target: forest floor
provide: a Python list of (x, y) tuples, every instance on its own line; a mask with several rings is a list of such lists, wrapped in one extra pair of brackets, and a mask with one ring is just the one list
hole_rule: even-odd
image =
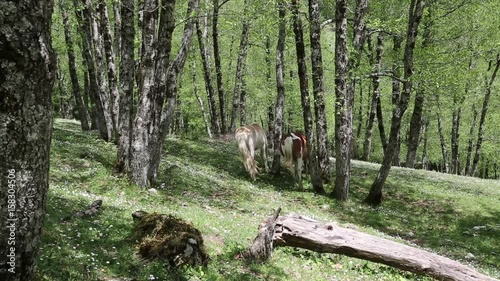
[[(37, 280), (323, 280), (427, 280), (431, 279), (367, 261), (334, 254), (321, 254), (305, 250), (287, 247), (275, 249), (272, 259), (264, 264), (248, 264), (235, 256), (250, 245), (257, 233), (257, 226), (278, 207), (282, 207), (282, 215), (293, 213), (304, 215), (325, 222), (334, 222), (368, 233), (426, 249), (469, 265), (487, 275), (500, 279), (500, 181), (486, 180), (404, 168), (393, 168), (384, 189), (384, 201), (381, 207), (373, 208), (362, 203), (378, 170), (378, 164), (354, 161), (352, 167), (350, 199), (346, 204), (339, 204), (333, 199), (313, 193), (309, 182), (305, 182), (305, 191), (299, 192), (294, 187), (290, 173), (286, 169), (279, 178), (268, 173), (259, 176), (256, 182), (251, 182), (243, 167), (235, 143), (204, 139), (193, 140), (170, 138), (165, 142), (165, 152), (159, 173), (159, 185), (150, 190), (138, 188), (113, 172), (116, 150), (115, 145), (100, 140), (96, 133), (81, 133), (78, 122), (55, 119), (51, 154), (50, 183), (45, 224), (37, 267)], [(131, 236), (133, 225), (131, 214), (135, 210), (171, 214), (190, 222), (203, 233), (207, 251), (211, 259), (207, 267), (188, 267), (172, 272), (160, 261), (143, 261), (136, 256)], [(83, 210), (96, 199), (104, 200), (97, 217), (64, 219), (75, 212)], [(326, 188), (329, 193), (333, 187), (327, 184)]]

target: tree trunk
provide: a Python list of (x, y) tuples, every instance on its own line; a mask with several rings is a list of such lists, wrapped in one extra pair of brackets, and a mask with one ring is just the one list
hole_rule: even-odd
[[(496, 61), (493, 67), (494, 67), (490, 80), (486, 83), (486, 91), (481, 112), (479, 123), (479, 128), (477, 140), (476, 144), (475, 153), (472, 164), (471, 175), (474, 176), (476, 172), (477, 166), (481, 153), (481, 148), (483, 140), (484, 135), (486, 115), (489, 104), (489, 99), (491, 95), (492, 91), (493, 84), (496, 78), (500, 65), (500, 53), (496, 56)], [(492, 67), (491, 61), (488, 70)]]
[(428, 118), (425, 118), (425, 120), (423, 123), (423, 129), (422, 127), (423, 135), (423, 140), (422, 159), (422, 165), (421, 169), (423, 169), (427, 170), (428, 166), (427, 146), (428, 140), (428, 135), (429, 123), (430, 123)]
[(13, 2), (2, 2), (2, 18), (0, 22), (0, 144), (0, 169), (2, 174), (0, 181), (0, 246), (0, 280), (9, 281), (21, 281), (34, 279), (35, 271), (35, 261), (38, 253), (46, 208), (49, 183), (49, 163), (52, 128), (52, 113), (51, 96), (56, 74), (56, 57), (51, 44), (51, 24), (54, 1), (31, 1), (21, 0)]
[(459, 134), (461, 114), (462, 109), (461, 105), (457, 105), (458, 101), (457, 100), (458, 98), (455, 93), (454, 102), (454, 109), (452, 119), (451, 145), (451, 160), (450, 165), (451, 163), (450, 172), (453, 174), (460, 174), (459, 155), (459, 142), (460, 132)]
[(203, 100), (200, 96), (199, 96), (197, 87), (196, 64), (194, 59), (192, 63), (193, 65), (193, 72), (192, 76), (194, 88), (193, 91), (195, 96), (197, 100), (200, 105), (200, 109), (207, 133), (209, 138), (212, 138), (212, 134), (204, 105)]
[(334, 189), (331, 195), (341, 201), (347, 201), (349, 192), (351, 148), (351, 139), (352, 127), (350, 122), (352, 121), (349, 112), (350, 99), (347, 87), (348, 66), (347, 45), (347, 0), (336, 0), (335, 22), (335, 91), (336, 96), (335, 109), (335, 152), (336, 162), (335, 185)]
[(221, 134), (225, 134), (229, 133), (228, 128), (227, 120), (225, 94), (223, 86), (223, 81), (221, 61), (219, 48), (218, 33), (218, 22), (219, 4), (219, 0), (213, 0), (213, 23), (212, 27), (213, 31), (212, 35), (213, 37), (213, 47), (215, 63), (217, 84), (217, 89), (219, 100), (219, 106), (221, 122)]
[(78, 0), (73, 0), (75, 13), (78, 23), (78, 29), (81, 36), (82, 44), (82, 49), (84, 62), (87, 67), (89, 85), (88, 89), (90, 99), (93, 106), (91, 113), (92, 124), (92, 128), (95, 128), (94, 125), (99, 129), (100, 135), (104, 140), (107, 140), (108, 134), (108, 129), (106, 116), (101, 96), (99, 93), (99, 89), (96, 70), (92, 48), (92, 35), (91, 27), (90, 12), (86, 4), (82, 6)]
[[(268, 121), (268, 135), (267, 133), (268, 149), (274, 151), (273, 129), (274, 119), (275, 119), (274, 114), (274, 109), (275, 107), (272, 101), (273, 96), (270, 91), (267, 96), (268, 96), (267, 102), (268, 102), (267, 116), (268, 116), (267, 123)], [(266, 73), (266, 86), (269, 90), (272, 86), (272, 82), (271, 80), (272, 74), (272, 65), (271, 44), (271, 40), (269, 35), (266, 35), (265, 47), (266, 57), (265, 55)]]
[(157, 59), (155, 47), (157, 40), (155, 36), (158, 16), (158, 4), (157, 0), (146, 0), (143, 2), (142, 19), (142, 39), (140, 77), (141, 83), (138, 87), (139, 97), (133, 127), (131, 146), (131, 156), (130, 165), (132, 180), (138, 185), (142, 187), (146, 187), (150, 185), (152, 180), (153, 174), (151, 171), (150, 166), (153, 156), (151, 151), (154, 139), (153, 131), (156, 124), (157, 128), (159, 124), (155, 123), (155, 108), (154, 103), (156, 100), (154, 91), (155, 69), (155, 62)]
[(215, 96), (212, 79), (212, 72), (210, 62), (210, 53), (208, 49), (207, 39), (208, 31), (208, 12), (203, 16), (204, 22), (204, 28), (203, 33), (201, 29), (200, 24), (198, 17), (196, 20), (196, 26), (198, 42), (202, 61), (204, 77), (205, 85), (207, 93), (210, 114), (211, 130), (217, 135), (221, 133), (220, 123)]
[(173, 116), (177, 102), (178, 88), (177, 84), (178, 82), (178, 78), (184, 67), (188, 53), (189, 48), (194, 31), (195, 19), (197, 15), (199, 0), (189, 0), (186, 15), (186, 19), (189, 19), (185, 22), (183, 34), (180, 48), (174, 59), (170, 64), (166, 73), (166, 93), (165, 91), (166, 101), (161, 113), (161, 120), (160, 131), (158, 135), (159, 138), (153, 148), (153, 154), (155, 157), (153, 158), (152, 167), (155, 176), (160, 163), (162, 149), (164, 140), (173, 120)]
[[(91, 46), (95, 61), (96, 67), (97, 94), (101, 103), (102, 113), (104, 117), (104, 125), (99, 124), (102, 126), (101, 136), (107, 141), (111, 141), (113, 134), (113, 122), (110, 103), (111, 99), (108, 93), (109, 89), (106, 74), (106, 68), (104, 56), (104, 51), (102, 31), (99, 25), (98, 26), (97, 14), (94, 8), (91, 0), (85, 0), (85, 4), (84, 15), (90, 24), (93, 43)], [(98, 123), (102, 123), (100, 119)]]
[(280, 173), (280, 143), (283, 126), (283, 108), (285, 96), (285, 86), (284, 81), (285, 71), (284, 67), (285, 65), (284, 56), (286, 32), (286, 19), (285, 17), (286, 13), (285, 0), (278, 0), (279, 25), (278, 40), (276, 50), (276, 79), (277, 95), (274, 113), (274, 129), (272, 135), (274, 146), (274, 154), (272, 168), (273, 173), (277, 175)]
[(135, 4), (134, 0), (121, 0), (121, 9), (120, 14), (124, 20), (121, 26), (120, 55), (120, 88), (118, 128), (118, 150), (117, 154), (118, 164), (117, 162), (118, 171), (128, 173), (130, 169), (132, 130), (133, 95), (135, 70), (135, 54), (134, 49), (135, 31), (134, 16)]
[[(250, 27), (248, 19), (243, 19), (242, 30), (240, 40), (239, 51), (237, 61), (236, 69), (235, 82), (233, 94), (233, 104), (231, 117), (230, 124), (230, 132), (234, 132), (236, 129), (236, 125), (237, 119), (241, 104), (243, 100), (244, 94), (243, 86), (246, 67), (246, 60), (248, 47), (249, 27)], [(247, 9), (248, 5), (247, 0), (245, 0), (244, 5), (243, 17), (247, 17)], [(246, 125), (242, 123), (241, 125)]]
[[(301, 216), (279, 216), (275, 215), (274, 217), (266, 219), (259, 229), (259, 234), (252, 245), (246, 253), (256, 253), (260, 260), (264, 261), (268, 259), (272, 251), (272, 247), (264, 247), (269, 244), (275, 247), (297, 247), (321, 253), (334, 253), (367, 260), (422, 275), (426, 275), (439, 280), (450, 280), (455, 281), (470, 280), (495, 281), (496, 279), (482, 274), (471, 268), (451, 259), (417, 248), (386, 239), (367, 234), (348, 228), (338, 226), (334, 223), (322, 223), (312, 219)], [(261, 243), (270, 239), (272, 243)]]
[(449, 173), (449, 168), (448, 159), (447, 148), (445, 140), (442, 126), (441, 109), (439, 98), (438, 94), (436, 94), (437, 112), (438, 131), (440, 140), (442, 156), (443, 158), (444, 171), (445, 173)]
[(329, 182), (331, 177), (328, 149), (327, 122), (325, 112), (324, 90), (323, 73), (323, 68), (321, 48), (321, 26), (320, 19), (319, 0), (309, 0), (310, 37), (311, 47), (312, 74), (313, 86), (314, 108), (316, 123), (316, 137), (319, 167), (319, 174), (323, 180)]
[(91, 128), (89, 126), (89, 122), (90, 116), (87, 107), (82, 98), (81, 89), (78, 81), (78, 77), (76, 69), (76, 60), (70, 28), (67, 12), (67, 8), (65, 4), (64, 0), (60, 0), (59, 5), (64, 27), (65, 39), (67, 51), (68, 61), (68, 65), (73, 94), (74, 96), (78, 111), (80, 123), (81, 123), (82, 131), (87, 131)]
[(97, 9), (100, 16), (100, 29), (103, 35), (103, 39), (105, 55), (106, 59), (107, 71), (107, 76), (109, 88), (109, 106), (111, 117), (113, 129), (113, 139), (117, 139), (118, 122), (119, 114), (119, 96), (116, 66), (115, 63), (115, 51), (113, 48), (113, 42), (106, 3), (106, 0), (99, 0)]
[[(121, 18), (122, 13), (121, 9), (125, 4), (126, 0), (118, 0), (113, 2), (114, 26), (114, 36), (113, 47), (115, 51), (115, 62), (120, 62), (121, 60), (120, 54), (121, 46), (122, 34), (121, 36), (122, 28), (122, 16)], [(134, 5), (130, 6), (134, 8)]]
[[(378, 104), (380, 101), (380, 77), (381, 76), (377, 75), (372, 78), (373, 92), (371, 103), (369, 116), (367, 122), (364, 141), (363, 149), (362, 160), (367, 161), (370, 159), (371, 150), (372, 142), (372, 137), (373, 127), (379, 106)], [(377, 37), (377, 45), (375, 59), (374, 72), (379, 73), (381, 69), (381, 63), (383, 52), (383, 36), (380, 31)], [(381, 122), (378, 119), (377, 122)]]
[(472, 108), (473, 115), (470, 128), (469, 135), (468, 146), (467, 151), (467, 155), (465, 167), (464, 175), (471, 176), (471, 172), (472, 168), (471, 163), (471, 158), (473, 146), (473, 136), (475, 128), (477, 121), (478, 110), (477, 109), (475, 103), (473, 103)]
[(318, 174), (319, 164), (316, 158), (316, 151), (314, 143), (313, 123), (310, 105), (308, 85), (307, 68), (304, 43), (302, 22), (300, 18), (299, 9), (300, 6), (298, 0), (292, 0), (292, 7), (293, 29), (295, 37), (295, 41), (297, 61), (299, 81), (301, 96), (305, 134), (307, 138), (307, 148), (309, 152), (307, 161), (310, 175), (311, 177), (311, 183), (315, 192), (320, 194), (324, 193), (323, 184), (320, 175)]
[[(377, 119), (377, 123), (382, 146), (384, 154), (387, 147), (387, 139), (385, 131), (385, 126), (383, 120), (383, 115), (380, 97), (381, 96), (377, 97), (376, 105), (377, 105), (376, 111)], [(399, 86), (399, 81), (397, 85)]]
[(383, 162), (375, 180), (365, 201), (369, 204), (374, 205), (380, 205), (382, 202), (382, 190), (390, 170), (393, 159), (396, 154), (395, 148), (396, 148), (399, 142), (399, 134), (402, 118), (407, 108), (411, 94), (412, 88), (412, 84), (411, 77), (414, 71), (413, 66), (413, 54), (417, 37), (418, 27), (423, 14), (425, 4), (424, 0), (412, 0), (410, 4), (409, 13), (409, 19), (406, 39), (404, 59), (404, 75), (403, 92), (400, 96), (398, 93), (393, 92), (393, 100), (396, 100), (396, 105), (394, 106), (391, 123), (391, 128), (389, 140), (387, 148), (385, 152)]

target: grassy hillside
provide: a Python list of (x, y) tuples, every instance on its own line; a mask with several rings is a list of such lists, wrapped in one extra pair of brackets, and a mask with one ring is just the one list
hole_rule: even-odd
[[(271, 261), (263, 265), (247, 264), (234, 256), (248, 246), (256, 235), (258, 224), (279, 206), (283, 209), (282, 214), (297, 213), (325, 221), (334, 221), (369, 233), (427, 249), (471, 265), (487, 275), (500, 278), (500, 182), (453, 176), (432, 172), (398, 168), (393, 169), (386, 185), (384, 204), (378, 208), (372, 208), (360, 203), (366, 195), (378, 169), (378, 165), (355, 161), (353, 165), (351, 201), (344, 205), (338, 205), (334, 200), (313, 194), (309, 184), (305, 183), (306, 192), (295, 191), (288, 171), (278, 178), (267, 174), (260, 176), (255, 184), (249, 181), (239, 157), (235, 144), (209, 140), (168, 139), (165, 144), (166, 150), (160, 171), (159, 186), (154, 190), (143, 190), (129, 184), (127, 180), (114, 174), (112, 169), (116, 153), (115, 145), (98, 140), (97, 134), (80, 132), (79, 124), (69, 121), (55, 120), (53, 135), (48, 209), (37, 268), (39, 280), (315, 280), (431, 280), (375, 263), (333, 254), (320, 254), (295, 248), (277, 248)], [(206, 268), (188, 268), (172, 273), (162, 263), (141, 261), (135, 254), (130, 237), (133, 226), (131, 212), (141, 209), (150, 212), (172, 214), (189, 221), (202, 232), (211, 260)], [(96, 199), (103, 199), (102, 211), (94, 218), (74, 218), (64, 223), (63, 218), (86, 207)], [(474, 259), (464, 259), (468, 253), (474, 254)]]

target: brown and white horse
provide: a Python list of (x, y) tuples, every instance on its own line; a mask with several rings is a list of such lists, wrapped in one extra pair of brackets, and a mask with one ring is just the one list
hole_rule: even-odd
[(303, 168), (307, 162), (308, 152), (307, 144), (307, 140), (304, 134), (299, 131), (294, 131), (296, 132), (286, 134), (282, 138), (280, 143), (281, 153), (284, 157), (285, 162), (289, 168), (293, 169), (292, 172), (294, 175), (295, 182), (298, 184), (300, 189), (302, 189), (302, 172)]
[(267, 156), (267, 140), (265, 132), (259, 124), (255, 123), (249, 125), (243, 126), (237, 129), (235, 133), (235, 138), (238, 144), (241, 155), (243, 159), (244, 166), (246, 170), (250, 175), (251, 179), (255, 181), (258, 170), (255, 159), (255, 154), (257, 150), (260, 150), (260, 155), (265, 168), (266, 173), (268, 171)]

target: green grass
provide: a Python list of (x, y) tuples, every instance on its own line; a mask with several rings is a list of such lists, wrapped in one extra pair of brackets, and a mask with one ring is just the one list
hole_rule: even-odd
[[(140, 189), (113, 173), (116, 150), (115, 145), (99, 140), (96, 133), (81, 133), (77, 122), (55, 120), (53, 135), (48, 206), (40, 253), (37, 264), (38, 280), (112, 280), (117, 277), (126, 280), (381, 280), (432, 280), (386, 266), (334, 254), (322, 254), (294, 248), (277, 248), (271, 260), (265, 264), (248, 264), (237, 258), (237, 254), (248, 246), (256, 235), (259, 223), (281, 205), (283, 214), (297, 213), (325, 221), (335, 221), (371, 234), (418, 246), (473, 266), (483, 273), (500, 279), (500, 182), (393, 167), (384, 190), (384, 202), (381, 207), (373, 208), (361, 203), (366, 195), (378, 169), (376, 164), (354, 161), (351, 179), (350, 201), (342, 205), (331, 199), (313, 194), (309, 182), (305, 182), (305, 192), (298, 192), (293, 187), (293, 182), (287, 171), (281, 176), (261, 175), (255, 183), (250, 182), (241, 162), (235, 144), (209, 140), (167, 139), (165, 146), (165, 155), (161, 164), (157, 192)], [(138, 210), (171, 214), (187, 220), (202, 232), (211, 261), (207, 267), (191, 268), (187, 267), (171, 273), (162, 262), (148, 262), (140, 260), (135, 254), (131, 237), (133, 226), (131, 212)], [(76, 211), (84, 209), (96, 199), (103, 199), (103, 207), (96, 217), (79, 219), (74, 218), (64, 223), (62, 219)], [(472, 253), (476, 258), (466, 262), (465, 255)], [(474, 226), (486, 226), (475, 231)]]

